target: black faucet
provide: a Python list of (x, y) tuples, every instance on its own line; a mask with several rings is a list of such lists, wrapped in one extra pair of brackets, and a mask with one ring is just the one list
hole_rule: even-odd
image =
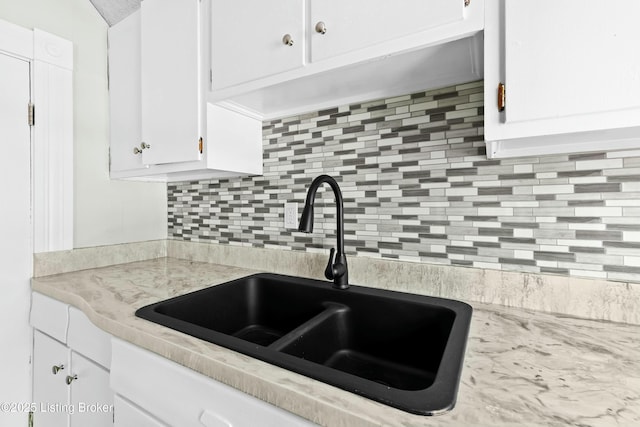
[(309, 188), (299, 226), (299, 231), (309, 233), (313, 232), (314, 201), (317, 190), (321, 184), (326, 182), (332, 188), (335, 197), (337, 212), (337, 252), (334, 259), (335, 248), (330, 249), (330, 255), (328, 264), (325, 270), (325, 277), (329, 280), (333, 280), (333, 287), (339, 289), (345, 289), (349, 288), (348, 277), (347, 260), (344, 251), (344, 229), (343, 200), (340, 188), (333, 177), (326, 175), (321, 175), (314, 179)]

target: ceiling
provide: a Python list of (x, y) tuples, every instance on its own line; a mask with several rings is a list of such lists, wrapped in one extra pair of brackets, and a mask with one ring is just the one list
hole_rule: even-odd
[(128, 16), (140, 7), (141, 0), (89, 0), (108, 24), (110, 26), (114, 25), (124, 18)]

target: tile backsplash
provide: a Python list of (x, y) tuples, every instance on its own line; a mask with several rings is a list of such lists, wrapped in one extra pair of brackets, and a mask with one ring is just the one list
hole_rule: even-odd
[(346, 254), (351, 255), (483, 268), (588, 277), (640, 282), (640, 150), (487, 160), (483, 138), (483, 81), (363, 103), (343, 106), (263, 123), (264, 176), (168, 184), (168, 218), (170, 239), (305, 251), (326, 252), (335, 245), (335, 210), (332, 191), (318, 191), (314, 234), (306, 234), (284, 228), (284, 201), (297, 202), (301, 214), (307, 187), (315, 176), (328, 173), (339, 181), (344, 197)]

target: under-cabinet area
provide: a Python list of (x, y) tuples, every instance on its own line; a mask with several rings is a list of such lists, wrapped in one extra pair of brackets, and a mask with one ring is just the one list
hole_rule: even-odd
[[(473, 302), (474, 311), (456, 406), (452, 411), (436, 417), (417, 416), (385, 405), (136, 317), (136, 309), (168, 298), (256, 273), (253, 269), (168, 258), (152, 260), (35, 278), (31, 283), (35, 292), (54, 297), (64, 306), (80, 307), (93, 324), (113, 337), (110, 382), (114, 400), (116, 425), (154, 426), (179, 425), (216, 426), (224, 419), (231, 425), (251, 425), (251, 412), (269, 425), (356, 425), (373, 426), (386, 425), (445, 426), (478, 425), (508, 426), (517, 424), (558, 425), (557, 419), (572, 424), (605, 425), (615, 418), (619, 424), (633, 424), (640, 416), (638, 387), (640, 350), (633, 343), (640, 341), (640, 326), (589, 320)], [(218, 398), (203, 400), (184, 398), (191, 389)], [(236, 411), (227, 416), (223, 409), (251, 406), (255, 411)], [(574, 401), (580, 395), (580, 404), (564, 405), (557, 402)], [(79, 373), (72, 385), (79, 384), (83, 377)], [(224, 402), (222, 409), (214, 403)]]

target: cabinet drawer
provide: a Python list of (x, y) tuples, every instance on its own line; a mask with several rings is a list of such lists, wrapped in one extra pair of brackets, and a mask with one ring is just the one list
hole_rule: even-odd
[(35, 328), (45, 333), (63, 343), (66, 343), (67, 331), (69, 320), (68, 305), (47, 296), (34, 292), (32, 295), (30, 318), (30, 324)]
[(138, 405), (162, 421), (170, 425), (185, 427), (220, 426), (249, 426), (258, 425), (266, 427), (297, 426), (307, 426), (314, 425), (299, 417), (175, 363), (158, 355), (114, 338), (112, 343), (113, 353), (111, 376), (111, 387), (118, 394)]
[(74, 307), (69, 307), (69, 324), (67, 338), (67, 343), (69, 347), (91, 359), (107, 369), (109, 369), (111, 364), (111, 336), (96, 326), (78, 309)]

